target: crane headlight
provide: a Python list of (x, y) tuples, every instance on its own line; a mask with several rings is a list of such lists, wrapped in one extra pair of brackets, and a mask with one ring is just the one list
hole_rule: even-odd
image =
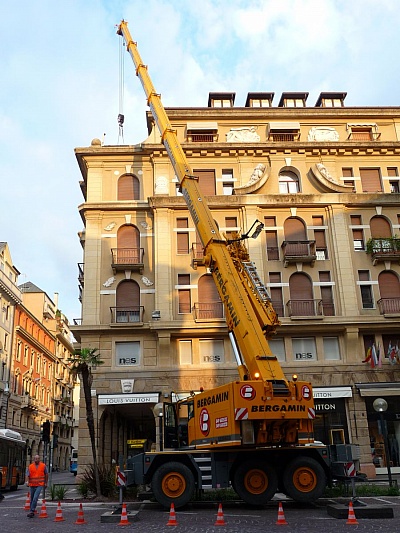
[(258, 372), (257, 371), (254, 375), (255, 380), (256, 379), (259, 379), (260, 377), (260, 373)]
[(297, 374), (293, 374), (292, 378), (293, 382), (295, 382), (299, 379), (298, 378)]

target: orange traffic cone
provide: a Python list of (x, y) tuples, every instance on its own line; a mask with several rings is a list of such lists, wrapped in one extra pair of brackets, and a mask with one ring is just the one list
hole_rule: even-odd
[(46, 507), (45, 503), (45, 499), (42, 500), (42, 505), (40, 513), (39, 518), (48, 518), (47, 510)]
[(178, 525), (178, 523), (176, 519), (175, 509), (174, 507), (174, 503), (171, 503), (170, 510), (169, 520), (166, 525), (169, 526), (174, 526)]
[(30, 492), (28, 492), (27, 495), (25, 504), (24, 509), (25, 511), (29, 511), (30, 509)]
[(86, 524), (87, 522), (85, 521), (84, 516), (83, 510), (82, 503), (80, 503), (80, 508), (79, 508), (77, 520), (76, 519), (75, 524)]
[(130, 525), (130, 522), (128, 521), (126, 505), (124, 502), (122, 505), (122, 510), (121, 519), (119, 523), (118, 524), (119, 526), (123, 526)]
[(59, 500), (56, 513), (56, 516), (54, 520), (56, 522), (64, 521), (64, 520), (61, 507), (61, 503)]
[(349, 505), (348, 519), (346, 523), (347, 524), (356, 525), (360, 523), (357, 520), (354, 511), (353, 504), (350, 500)]
[(225, 520), (224, 522), (224, 517), (222, 508), (222, 504), (219, 504), (217, 516), (217, 519), (214, 525), (215, 526), (225, 526), (226, 524)]
[(283, 510), (283, 507), (281, 502), (279, 502), (278, 515), (278, 519), (276, 523), (276, 525), (288, 525), (288, 523), (285, 518)]

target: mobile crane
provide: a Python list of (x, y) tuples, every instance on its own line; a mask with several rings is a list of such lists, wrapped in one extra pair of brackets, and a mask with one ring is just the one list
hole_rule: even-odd
[(159, 452), (146, 452), (136, 456), (127, 463), (128, 484), (150, 484), (155, 498), (167, 508), (172, 502), (177, 509), (189, 501), (195, 489), (232, 487), (243, 500), (254, 505), (265, 504), (279, 489), (297, 501), (310, 502), (321, 496), (327, 483), (335, 472), (345, 477), (344, 466), (351, 456), (350, 444), (335, 458), (328, 447), (314, 441), (313, 424), (315, 413), (311, 383), (300, 381), (294, 375), (290, 381), (286, 379), (277, 358), (271, 351), (268, 341), (279, 325), (279, 320), (272, 306), (267, 292), (243, 243), (256, 225), (255, 234), (260, 233), (263, 225), (257, 220), (246, 234), (229, 239), (222, 237), (167, 115), (124, 19), (118, 27), (117, 33), (122, 36), (133, 61), (162, 141), (180, 184), (180, 188), (200, 238), (204, 251), (204, 263), (211, 272), (225, 309), (226, 322), (238, 367), (239, 380), (197, 394), (173, 403), (164, 402), (164, 450)]

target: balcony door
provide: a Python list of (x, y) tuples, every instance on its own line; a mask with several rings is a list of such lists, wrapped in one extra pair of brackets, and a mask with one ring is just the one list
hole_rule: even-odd
[(381, 307), (383, 310), (383, 314), (398, 313), (400, 312), (400, 286), (399, 279), (396, 273), (388, 271), (384, 271), (386, 272), (381, 272), (378, 278), (379, 289), (381, 300)]
[(306, 241), (307, 239), (306, 229), (304, 223), (300, 219), (293, 217), (289, 217), (291, 218), (286, 219), (284, 223), (284, 233), (286, 241)]
[(199, 280), (198, 284), (199, 310), (199, 318), (203, 319), (208, 318), (223, 318), (223, 305), (218, 292), (214, 281), (211, 275), (203, 275)]
[(117, 263), (120, 264), (126, 263), (127, 264), (136, 264), (140, 262), (140, 234), (138, 229), (132, 225), (124, 225), (119, 228), (117, 236)]
[(118, 285), (116, 293), (116, 322), (140, 322), (140, 290), (139, 286), (135, 281), (129, 280), (124, 280)]
[(295, 273), (290, 277), (289, 281), (290, 299), (291, 315), (302, 316), (315, 316), (315, 311), (312, 282), (308, 276), (302, 273)]
[(370, 222), (371, 236), (376, 239), (383, 238), (391, 238), (392, 236), (391, 226), (387, 219), (381, 216), (375, 216), (371, 218)]

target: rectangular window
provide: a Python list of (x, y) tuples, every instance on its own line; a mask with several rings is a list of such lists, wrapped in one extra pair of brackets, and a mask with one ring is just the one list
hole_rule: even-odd
[(316, 243), (316, 259), (319, 260), (324, 260), (328, 259), (328, 256), (325, 235), (325, 230), (314, 230), (314, 236)]
[(315, 226), (322, 226), (324, 225), (324, 221), (323, 216), (312, 216), (312, 225)]
[[(177, 254), (189, 254), (189, 235), (188, 231), (183, 232), (179, 231), (177, 233)], [(177, 228), (179, 229), (184, 228), (188, 228), (188, 218), (177, 218)]]
[(364, 237), (364, 233), (362, 229), (358, 230), (354, 229), (352, 230), (353, 238), (354, 250), (357, 251), (361, 251), (365, 250)]
[(223, 340), (215, 339), (211, 340), (205, 339), (199, 339), (199, 347), (200, 359), (201, 363), (206, 364), (218, 364), (224, 362), (224, 344)]
[[(225, 224), (226, 230), (225, 232), (228, 237), (230, 237), (231, 236), (233, 231), (237, 231), (237, 225), (238, 227), (237, 218), (235, 217), (225, 217)], [(235, 228), (231, 230), (227, 228)]]
[(269, 344), (272, 352), (277, 358), (279, 362), (284, 362), (286, 361), (286, 357), (284, 339), (282, 338), (274, 338), (269, 340)]
[(284, 312), (284, 308), (282, 288), (281, 286), (275, 287), (271, 286), (271, 284), (281, 284), (281, 272), (270, 272), (269, 275), (270, 287), (269, 289), (271, 300), (272, 305), (274, 309), (278, 316), (283, 317), (285, 313)]
[(360, 167), (360, 174), (363, 192), (368, 193), (382, 192), (382, 188), (380, 172), (379, 168), (369, 168), (361, 169)]
[(352, 178), (353, 176), (353, 168), (345, 167), (346, 168), (342, 168), (342, 174), (343, 178)]
[(387, 167), (387, 173), (388, 177), (398, 177), (398, 168), (396, 167)]
[(325, 360), (339, 360), (341, 359), (340, 354), (339, 343), (339, 339), (336, 337), (324, 337), (323, 339), (324, 357)]
[[(268, 228), (265, 232), (266, 239), (266, 243), (267, 259), (270, 260), (279, 260), (278, 236), (276, 230), (268, 230)], [(266, 228), (271, 227), (276, 227), (276, 221), (275, 217), (264, 217), (264, 225)]]
[[(321, 296), (323, 312), (324, 316), (335, 316), (335, 311), (334, 306), (332, 285), (322, 285), (321, 288)], [(319, 279), (321, 283), (330, 283), (331, 279), (330, 272), (328, 271), (319, 271)]]
[(313, 361), (317, 360), (316, 353), (316, 347), (315, 338), (293, 338), (292, 341), (294, 359), (296, 362), (305, 361)]
[(190, 286), (190, 274), (178, 274), (178, 314), (187, 314), (191, 313), (191, 294), (189, 286)]
[(233, 182), (223, 182), (223, 194), (226, 195), (232, 195), (233, 193), (234, 186)]
[(399, 180), (393, 181), (392, 180), (389, 182), (390, 186), (390, 193), (399, 193), (400, 191)]
[(370, 280), (370, 274), (368, 270), (359, 270), (358, 272), (359, 276), (360, 288), (362, 304), (362, 309), (370, 309), (374, 308), (374, 303), (373, 296), (372, 285), (368, 283)]
[(140, 341), (131, 341), (127, 342), (115, 342), (115, 365), (121, 367), (134, 366), (138, 366), (140, 363)]
[(179, 350), (180, 364), (183, 365), (191, 365), (192, 363), (192, 341), (190, 340), (180, 340), (179, 343)]

